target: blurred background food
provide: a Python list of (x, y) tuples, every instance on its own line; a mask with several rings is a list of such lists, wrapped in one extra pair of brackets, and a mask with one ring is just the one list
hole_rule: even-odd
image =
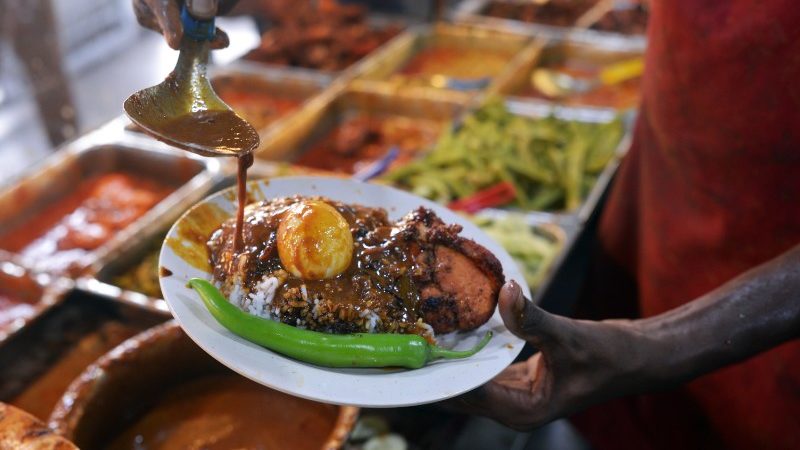
[(597, 2), (592, 0), (557, 0), (524, 2), (503, 0), (504, 1), (491, 1), (485, 11), (485, 15), (506, 19), (517, 20), (525, 22), (567, 27), (574, 25), (577, 20)]
[(599, 20), (590, 27), (593, 30), (626, 34), (631, 35), (642, 35), (646, 33), (648, 17), (649, 17), (647, 2), (632, 0), (614, 2), (612, 10), (603, 15)]
[(386, 174), (385, 180), (425, 197), (446, 203), (468, 197), (505, 181), (513, 185), (515, 194), (506, 205), (526, 210), (574, 210), (588, 194), (603, 169), (613, 158), (624, 131), (622, 123), (619, 119), (606, 124), (583, 123), (550, 117), (535, 119), (513, 114), (506, 107), (502, 100), (495, 98), (442, 135), (434, 148), (422, 158)]
[(345, 69), (364, 57), (400, 32), (401, 28), (398, 24), (389, 23), (378, 25), (367, 21), (366, 9), (360, 5), (348, 4), (344, 5), (331, 2), (320, 2), (319, 7), (305, 2), (291, 2), (274, 11), (271, 20), (272, 27), (263, 34), (259, 46), (244, 57), (251, 60), (277, 65), (301, 67), (329, 71), (337, 71)]

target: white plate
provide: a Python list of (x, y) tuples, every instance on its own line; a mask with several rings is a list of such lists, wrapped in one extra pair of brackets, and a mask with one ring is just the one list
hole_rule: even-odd
[[(159, 265), (170, 270), (173, 275), (160, 278), (162, 292), (175, 318), (187, 334), (210, 355), (233, 370), (259, 383), (295, 396), (328, 403), (369, 407), (391, 407), (416, 405), (440, 401), (471, 390), (489, 381), (512, 362), (522, 349), (524, 343), (506, 329), (497, 311), (489, 322), (473, 332), (457, 333), (440, 337), (440, 344), (454, 343), (457, 349), (472, 347), (488, 329), (494, 330), (495, 336), (484, 349), (470, 358), (459, 360), (437, 361), (415, 370), (351, 369), (330, 369), (293, 360), (249, 342), (233, 334), (218, 324), (206, 309), (197, 294), (185, 286), (189, 278), (196, 277), (211, 278), (210, 273), (194, 267), (173, 252), (169, 246), (162, 245)], [(463, 226), (462, 235), (475, 240), (496, 255), (502, 264), (506, 279), (515, 279), (522, 287), (524, 293), (530, 294), (524, 278), (508, 254), (471, 222), (442, 206), (421, 198), (389, 187), (343, 179), (308, 177), (288, 177), (248, 183), (253, 198), (272, 198), (295, 195), (321, 195), (339, 201), (386, 208), (393, 220), (420, 206), (430, 208), (447, 223), (457, 223)], [(197, 213), (199, 204), (212, 203), (233, 215), (236, 209), (236, 201), (232, 190), (226, 190), (205, 199), (182, 216), (169, 232), (168, 238), (178, 238), (178, 224)]]

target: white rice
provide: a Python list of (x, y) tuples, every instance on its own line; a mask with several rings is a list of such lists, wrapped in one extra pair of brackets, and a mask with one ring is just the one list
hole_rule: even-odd
[(231, 295), (231, 300), (235, 305), (234, 298), (234, 292), (238, 292), (240, 300), (238, 306), (245, 311), (253, 315), (264, 318), (272, 318), (278, 311), (272, 312), (271, 306), (277, 291), (280, 286), (280, 280), (275, 277), (265, 276), (243, 300), (241, 295), (242, 289), (240, 283), (235, 283)]
[(366, 318), (366, 322), (365, 324), (367, 332), (371, 333), (375, 333), (377, 327), (381, 321), (379, 316), (373, 311), (368, 309), (364, 309), (359, 312), (359, 316), (362, 318)]
[(313, 302), (313, 306), (311, 310), (312, 316), (316, 320), (319, 316), (319, 309), (320, 299), (318, 298), (314, 298)]
[(231, 291), (229, 295), (229, 301), (233, 304), (243, 309), (244, 293), (241, 284), (238, 279), (232, 283), (232, 287)]
[(421, 328), (425, 330), (422, 335), (423, 337), (427, 337), (431, 339), (435, 342), (437, 341), (434, 331), (431, 325), (419, 319), (418, 324)]

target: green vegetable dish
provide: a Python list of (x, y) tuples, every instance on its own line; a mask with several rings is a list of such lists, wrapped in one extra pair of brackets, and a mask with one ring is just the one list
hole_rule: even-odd
[(561, 243), (544, 229), (539, 229), (527, 223), (524, 217), (512, 214), (498, 218), (483, 216), (475, 216), (471, 219), (488, 235), (499, 244), (510, 254), (521, 270), (529, 287), (534, 290), (540, 286), (553, 261), (561, 249)]
[(605, 166), (614, 158), (616, 149), (625, 131), (620, 117), (609, 123), (585, 123), (552, 118), (534, 119), (512, 114), (501, 99), (493, 99), (465, 119), (463, 125), (444, 134), (433, 149), (425, 157), (388, 173), (384, 179), (418, 195), (444, 203), (464, 198), (502, 182), (509, 182), (515, 187), (515, 196), (508, 205), (526, 210), (575, 210), (588, 194)]
[(114, 278), (113, 283), (120, 288), (141, 293), (150, 297), (159, 298), (162, 296), (159, 283), (158, 274), (159, 249), (155, 248), (148, 252), (139, 262), (123, 274)]

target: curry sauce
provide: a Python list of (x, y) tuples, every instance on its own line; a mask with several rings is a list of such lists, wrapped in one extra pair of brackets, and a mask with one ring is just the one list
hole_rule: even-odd
[(338, 410), (336, 406), (313, 402), (284, 394), (261, 386), (240, 376), (231, 374), (208, 376), (187, 383), (166, 394), (160, 401), (108, 445), (108, 450), (149, 450), (195, 448), (208, 450), (249, 449), (271, 450), (276, 449), (319, 450), (334, 430), (338, 416)]

